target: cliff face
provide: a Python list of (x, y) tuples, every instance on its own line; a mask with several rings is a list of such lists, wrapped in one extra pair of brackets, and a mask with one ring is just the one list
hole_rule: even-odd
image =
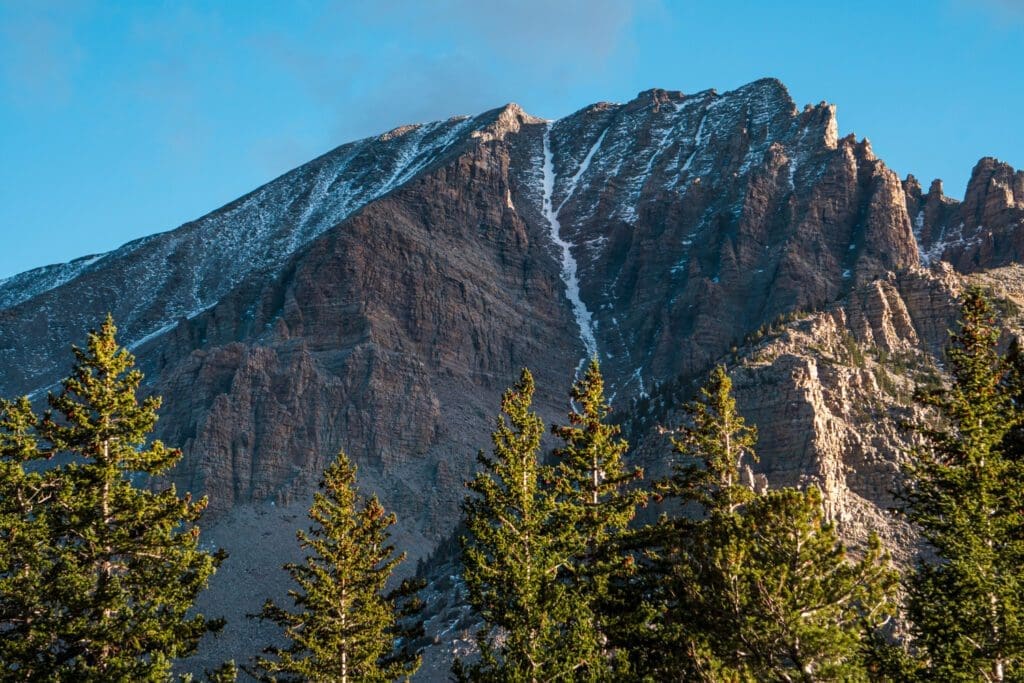
[[(898, 178), (875, 157), (866, 142), (837, 138), (834, 106), (822, 105), (798, 111), (783, 86), (775, 80), (762, 80), (721, 96), (711, 91), (690, 95), (654, 90), (625, 105), (595, 105), (553, 124), (547, 134), (553, 158), (553, 204), (557, 207), (561, 234), (572, 246), (581, 282), (581, 298), (589, 313), (605, 366), (624, 393), (644, 392), (645, 383), (699, 371), (754, 328), (790, 310), (816, 308), (887, 271), (917, 263), (916, 247)], [(529, 206), (540, 206), (534, 190)], [(524, 186), (532, 177), (522, 172)]]
[(598, 353), (618, 402), (645, 394), (654, 383), (702, 373), (731, 346), (765, 323), (794, 310), (816, 310), (888, 272), (906, 269), (919, 260), (902, 186), (863, 140), (838, 139), (834, 107), (825, 104), (798, 111), (782, 84), (769, 78), (725, 94), (647, 91), (625, 105), (597, 104), (556, 122), (539, 121), (512, 105), (472, 118), (402, 128), (339, 148), (200, 220), (107, 254), (18, 276), (0, 286), (0, 389), (41, 395), (60, 377), (67, 362), (65, 344), (110, 309), (167, 406), (159, 435), (187, 452), (174, 478), (182, 488), (210, 493), (214, 511), (268, 499), (284, 503), (307, 494), (328, 457), (345, 446), (363, 467), (365, 480), (430, 542), (451, 529), (476, 447), (486, 435), (497, 395), (529, 364), (548, 393), (541, 406), (556, 415), (579, 359)]
[(558, 274), (544, 240), (508, 204), (490, 199), (508, 195), (511, 151), (506, 141), (490, 140), (470, 149), (370, 206), (293, 257), (273, 280), (256, 279), (151, 346), (161, 356), (147, 361), (168, 405), (161, 431), (168, 442), (183, 444), (188, 455), (176, 477), (185, 489), (217, 491), (215, 509), (268, 499), (283, 503), (306, 496), (328, 459), (343, 446), (359, 464), (362, 484), (377, 490), (408, 526), (435, 540), (452, 527), (468, 473), (497, 396), (527, 364), (546, 387), (548, 405), (557, 405), (579, 356)]
[[(360, 482), (399, 514), (402, 544), (418, 557), (428, 553), (453, 530), (477, 449), (486, 445), (501, 391), (528, 365), (538, 381), (538, 408), (548, 421), (562, 419), (573, 372), (585, 357), (598, 354), (617, 407), (636, 406), (629, 430), (636, 456), (655, 473), (666, 466), (673, 409), (717, 361), (730, 363), (742, 412), (759, 427), (761, 461), (749, 474), (758, 485), (817, 484), (851, 540), (879, 527), (894, 548), (909, 548), (906, 531), (884, 513), (907, 440), (897, 424), (912, 412), (909, 377), (923, 380), (934, 374), (967, 272), (991, 286), (1020, 280), (1016, 270), (989, 271), (1024, 259), (1024, 174), (989, 158), (977, 164), (964, 203), (946, 198), (938, 181), (925, 194), (912, 176), (901, 183), (863, 140), (838, 137), (834, 106), (823, 104), (798, 110), (780, 82), (766, 78), (729, 93), (646, 91), (627, 104), (597, 103), (555, 123), (533, 118), (514, 104), (474, 117), (407, 127), (341, 147), (197, 221), (105, 254), (25, 273), (0, 283), (0, 395), (30, 393), (40, 400), (69, 367), (67, 344), (111, 310), (147, 375), (148, 387), (166, 398), (158, 436), (186, 451), (173, 477), (181, 489), (207, 494), (225, 546), (251, 544), (243, 511), (304, 507), (327, 460), (344, 447), (360, 467)], [(264, 575), (286, 556), (283, 551), (240, 555), (208, 598), (216, 608), (228, 603), (230, 576)], [(295, 526), (294, 516), (267, 515), (260, 525)]]
[(910, 175), (904, 183), (908, 212), (912, 217), (921, 247), (921, 259), (923, 264), (941, 260), (951, 263), (961, 272), (973, 272), (1020, 262), (1024, 254), (1024, 171), (1016, 171), (1010, 166), (990, 156), (980, 160), (973, 170), (962, 203), (944, 196), (941, 181), (934, 181), (926, 195), (922, 195), (919, 183)]

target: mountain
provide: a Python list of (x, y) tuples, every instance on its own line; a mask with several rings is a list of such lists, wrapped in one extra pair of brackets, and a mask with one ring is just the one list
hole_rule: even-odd
[[(157, 435), (186, 452), (172, 478), (180, 489), (210, 495), (209, 539), (233, 552), (205, 600), (234, 619), (228, 633), (207, 655), (245, 657), (264, 634), (238, 617), (285, 588), (278, 566), (296, 552), (291, 538), (325, 464), (343, 446), (360, 468), (360, 482), (400, 516), (399, 543), (425, 563), (433, 582), (431, 630), (444, 653), (460, 636), (464, 614), (450, 593), (450, 538), (478, 448), (486, 447), (500, 392), (528, 365), (538, 382), (537, 406), (547, 421), (564, 419), (569, 384), (582, 359), (597, 353), (639, 460), (653, 473), (665, 470), (674, 409), (717, 362), (729, 362), (743, 413), (759, 427), (761, 462), (748, 475), (756, 485), (818, 483), (846, 536), (854, 541), (878, 527), (896, 552), (908, 553), (913, 539), (886, 511), (905, 442), (898, 422), (914, 412), (908, 376), (925, 382), (935, 374), (963, 286), (982, 282), (1011, 302), (1019, 299), (1024, 243), (1024, 174), (991, 158), (977, 163), (963, 203), (947, 198), (937, 180), (926, 195), (912, 176), (901, 181), (862, 139), (839, 138), (834, 105), (797, 107), (780, 81), (765, 78), (727, 93), (649, 90), (626, 104), (597, 103), (558, 121), (539, 120), (513, 104), (475, 116), (404, 127), (337, 148), (198, 220), (104, 254), (23, 273), (0, 283), (0, 395), (44, 396), (70, 365), (68, 346), (111, 310), (147, 376), (148, 387), (166, 398)], [(443, 677), (443, 656), (422, 677)]]

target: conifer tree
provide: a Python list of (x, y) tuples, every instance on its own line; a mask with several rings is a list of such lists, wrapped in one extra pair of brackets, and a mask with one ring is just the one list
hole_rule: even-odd
[[(196, 598), (225, 556), (199, 550), (197, 520), (206, 503), (178, 497), (173, 486), (154, 491), (135, 486), (165, 472), (179, 460), (181, 452), (147, 440), (157, 418), (160, 398), (136, 399), (142, 378), (130, 353), (117, 345), (115, 325), (109, 315), (99, 331), (89, 333), (87, 349), (73, 348), (76, 362), (59, 395), (49, 395), (50, 409), (31, 431), (33, 417), (27, 399), (4, 406), (3, 447), (4, 477), (15, 489), (15, 497), (3, 504), (5, 514), (15, 517), (14, 533), (3, 537), (15, 546), (15, 562), (19, 561), (19, 531), (30, 529), (35, 547), (20, 562), (30, 559), (34, 567), (15, 576), (14, 591), (39, 590), (28, 613), (3, 624), (31, 644), (19, 652), (3, 651), (5, 670), (18, 670), (18, 678), (74, 681), (163, 680), (170, 678), (172, 660), (194, 653), (201, 636), (223, 624), (189, 612)], [(69, 462), (37, 474), (26, 474), (17, 462), (58, 454)]]
[(43, 602), (51, 559), (45, 551), (50, 542), (45, 506), (53, 494), (53, 486), (42, 473), (25, 470), (26, 464), (42, 459), (34, 432), (37, 421), (27, 397), (13, 402), (0, 399), (0, 678), (20, 677), (28, 681), (40, 677), (48, 663), (36, 654), (48, 649), (51, 636)]
[(283, 627), (288, 646), (265, 648), (266, 657), (258, 658), (256, 664), (264, 680), (334, 683), (379, 682), (407, 679), (420, 667), (420, 657), (410, 650), (412, 639), (423, 631), (418, 616), (422, 606), (415, 593), (420, 586), (414, 582), (405, 582), (397, 589), (385, 594), (385, 588), (395, 568), (405, 559), (405, 553), (397, 554), (389, 541), (389, 530), (396, 522), (395, 514), (388, 514), (375, 496), (362, 498), (356, 489), (356, 468), (342, 451), (326, 470), (308, 516), (313, 523), (309, 532), (298, 531), (299, 544), (309, 552), (304, 562), (284, 566), (299, 588), (289, 591), (296, 611), (289, 611), (268, 600), (259, 616)]
[(466, 668), (459, 661), (455, 675), (461, 680), (486, 681), (528, 681), (573, 680), (596, 656), (590, 634), (580, 630), (587, 624), (577, 618), (579, 605), (558, 575), (569, 559), (566, 528), (556, 518), (557, 503), (552, 470), (539, 462), (543, 422), (531, 409), (535, 381), (525, 368), (518, 382), (503, 394), (496, 427), (492, 435), (493, 455), (477, 454), (481, 469), (467, 486), (472, 493), (462, 504), (466, 534), (462, 539), (464, 576), (471, 604), (487, 624), (478, 637), (481, 653), (480, 662)]
[(703, 514), (735, 512), (755, 497), (751, 488), (741, 483), (741, 471), (745, 460), (756, 464), (758, 459), (754, 450), (757, 440), (757, 427), (747, 425), (743, 417), (737, 412), (735, 399), (732, 395), (732, 382), (724, 366), (719, 365), (714, 368), (706, 385), (700, 389), (700, 399), (689, 404), (686, 411), (691, 424), (683, 427), (672, 441), (675, 453), (682, 458), (674, 468), (673, 476), (658, 487), (666, 495), (678, 498), (687, 503), (698, 503)]
[(624, 675), (619, 669), (623, 653), (614, 651), (610, 632), (614, 627), (611, 623), (622, 618), (620, 596), (613, 594), (613, 584), (627, 583), (633, 570), (633, 557), (627, 550), (630, 523), (648, 496), (644, 491), (628, 486), (643, 477), (642, 468), (628, 468), (623, 459), (630, 445), (620, 437), (621, 428), (607, 420), (611, 409), (605, 396), (603, 379), (597, 359), (592, 358), (583, 377), (574, 384), (570, 394), (575, 406), (568, 412), (569, 424), (551, 429), (565, 444), (554, 451), (557, 462), (555, 478), (558, 495), (558, 518), (571, 537), (572, 556), (563, 573), (576, 595), (580, 619), (592, 622), (584, 628), (593, 634), (595, 646), (602, 652), (602, 660), (593, 663), (590, 675), (599, 678)]
[(1024, 414), (1018, 402), (1020, 381), (997, 349), (999, 335), (992, 306), (978, 290), (966, 292), (962, 307), (962, 323), (947, 353), (951, 381), (948, 389), (918, 393), (923, 402), (937, 409), (939, 424), (918, 430), (925, 438), (925, 447), (915, 452), (908, 470), (908, 484), (905, 494), (909, 515), (937, 557), (920, 561), (908, 584), (908, 611), (912, 626), (912, 643), (924, 679), (954, 681), (1024, 681), (1024, 461), (1019, 450), (1019, 432)]
[[(725, 536), (715, 538), (709, 518), (717, 513), (716, 533), (736, 535), (737, 510), (755, 497), (754, 491), (739, 482), (744, 461), (755, 462), (756, 427), (747, 425), (736, 409), (731, 380), (723, 366), (716, 366), (696, 399), (685, 406), (686, 423), (671, 440), (676, 458), (671, 476), (654, 484), (656, 493), (679, 506), (675, 514), (662, 516), (658, 524), (646, 531), (648, 548), (647, 589), (656, 608), (648, 624), (641, 624), (637, 631), (648, 639), (640, 669), (659, 678), (683, 673), (689, 677), (709, 679), (726, 675), (711, 651), (711, 635), (694, 623), (694, 614), (702, 618), (702, 584), (710, 578), (700, 574), (706, 556), (718, 553), (708, 542), (725, 541)], [(723, 561), (729, 560), (728, 554), (720, 554)]]
[(674, 674), (702, 680), (854, 681), (868, 679), (863, 652), (870, 628), (887, 619), (896, 576), (874, 535), (859, 562), (849, 562), (833, 526), (826, 522), (818, 490), (778, 489), (759, 496), (739, 480), (744, 457), (755, 458), (756, 431), (738, 414), (731, 392), (731, 380), (723, 367), (717, 367), (698, 399), (687, 407), (689, 422), (673, 442), (677, 454), (683, 457), (673, 476), (659, 485), (661, 492), (687, 506), (690, 515), (663, 519), (661, 546), (654, 554), (662, 560), (652, 566), (662, 573), (663, 614), (650, 627), (662, 637), (663, 656), (655, 661), (662, 675)]

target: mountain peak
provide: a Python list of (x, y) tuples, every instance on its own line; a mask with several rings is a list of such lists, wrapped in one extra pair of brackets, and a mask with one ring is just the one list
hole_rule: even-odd
[(671, 91), (659, 88), (652, 88), (638, 93), (633, 102), (640, 106), (651, 105), (656, 107), (672, 102), (680, 102), (688, 96), (680, 91)]
[(788, 89), (779, 79), (769, 77), (756, 80), (746, 84), (724, 94), (723, 97), (738, 96), (750, 100), (761, 99), (765, 105), (784, 105), (795, 114), (797, 109)]
[(517, 133), (523, 125), (545, 123), (544, 119), (530, 115), (518, 103), (510, 102), (502, 107), (491, 110), (478, 117), (480, 121), (484, 123), (482, 127), (472, 133), (472, 137), (487, 141), (504, 139), (507, 135)]
[(420, 124), (408, 124), (397, 127), (378, 136), (379, 141), (385, 142), (405, 135), (420, 128)]
[[(180, 487), (211, 496), (211, 511), (248, 514), (266, 500), (282, 507), (308, 498), (329, 454), (344, 446), (387, 507), (397, 510), (402, 537), (421, 555), (440, 543), (457, 519), (462, 485), (473, 473), (476, 438), (489, 432), (487, 407), (527, 364), (537, 380), (536, 409), (547, 418), (565, 409), (564, 392), (582, 356), (597, 353), (616, 406), (638, 399), (646, 405), (629, 437), (653, 435), (656, 416), (717, 362), (746, 363), (736, 378), (742, 407), (754, 410), (762, 427), (763, 468), (781, 485), (825, 476), (836, 506), (880, 500), (896, 464), (885, 454), (902, 452), (878, 436), (876, 403), (881, 354), (864, 354), (868, 365), (849, 363), (849, 340), (889, 353), (916, 348), (919, 338), (937, 350), (947, 327), (945, 290), (931, 290), (932, 275), (915, 266), (947, 260), (964, 271), (1024, 258), (1024, 175), (992, 157), (977, 163), (966, 205), (943, 198), (938, 180), (925, 198), (912, 175), (903, 183), (853, 135), (837, 141), (835, 106), (824, 102), (798, 110), (781, 81), (767, 77), (728, 92), (646, 89), (628, 104), (597, 103), (551, 123), (511, 102), (478, 115), (404, 126), (338, 147), (196, 221), (110, 252), (0, 281), (0, 395), (44, 396), (66, 367), (66, 347), (110, 310), (148, 377), (147, 390), (168, 397), (157, 437), (182, 447), (186, 458), (171, 476)], [(256, 548), (263, 530), (248, 524), (224, 544)], [(848, 420), (868, 424), (855, 438), (815, 431)], [(760, 333), (803, 311), (772, 350)], [(285, 559), (269, 551), (253, 561), (261, 575)], [(259, 507), (260, 524), (292, 522)], [(827, 340), (800, 348), (800, 334)]]

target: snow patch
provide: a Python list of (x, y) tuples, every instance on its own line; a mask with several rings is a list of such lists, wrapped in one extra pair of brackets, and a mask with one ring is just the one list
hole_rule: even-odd
[(940, 260), (947, 249), (956, 247), (965, 249), (979, 245), (983, 241), (981, 236), (985, 231), (984, 226), (978, 225), (975, 237), (969, 238), (964, 235), (964, 223), (960, 222), (957, 227), (948, 234), (942, 234), (927, 251), (919, 247), (921, 265), (927, 267), (932, 263)]
[(579, 181), (588, 169), (594, 156), (601, 146), (607, 133), (607, 127), (588, 152), (573, 177), (569, 180), (566, 195), (555, 211), (557, 215), (572, 196), (577, 188)]
[(716, 100), (708, 104), (703, 113), (698, 126), (694, 139), (694, 145), (693, 150), (688, 156), (680, 171), (689, 172), (696, 155), (705, 143), (704, 136), (704, 132), (709, 114), (711, 110), (720, 104), (723, 100)]
[(795, 191), (795, 179), (798, 168), (799, 162), (800, 147), (801, 147), (807, 134), (807, 128), (803, 128), (794, 147), (789, 159), (788, 178), (788, 184), (790, 191)]
[[(586, 359), (597, 355), (597, 345), (594, 333), (592, 315), (580, 298), (579, 282), (577, 272), (577, 264), (571, 252), (572, 245), (563, 239), (557, 210), (553, 208), (552, 199), (556, 179), (550, 142), (551, 125), (547, 124), (543, 138), (543, 159), (542, 212), (548, 223), (552, 242), (561, 250), (561, 274), (566, 287), (566, 295), (570, 302), (580, 331), (580, 336), (586, 350)], [(582, 163), (581, 168), (574, 177), (574, 182), (567, 191), (566, 197), (559, 207), (563, 206), (575, 189), (575, 183), (586, 169)], [(590, 153), (585, 161), (589, 165), (589, 158), (594, 156)]]
[(134, 350), (140, 347), (149, 341), (163, 335), (178, 325), (178, 321), (173, 321), (173, 322), (166, 324), (152, 332), (133, 342), (127, 345), (128, 350)]
[(638, 395), (642, 398), (646, 398), (648, 397), (643, 380), (642, 375), (642, 368), (638, 367), (635, 370), (632, 376), (638, 385)]
[(925, 267), (928, 266), (931, 258), (929, 253), (923, 247), (923, 232), (925, 217), (924, 209), (921, 209), (914, 218), (913, 227), (913, 234), (918, 247), (920, 264)]

